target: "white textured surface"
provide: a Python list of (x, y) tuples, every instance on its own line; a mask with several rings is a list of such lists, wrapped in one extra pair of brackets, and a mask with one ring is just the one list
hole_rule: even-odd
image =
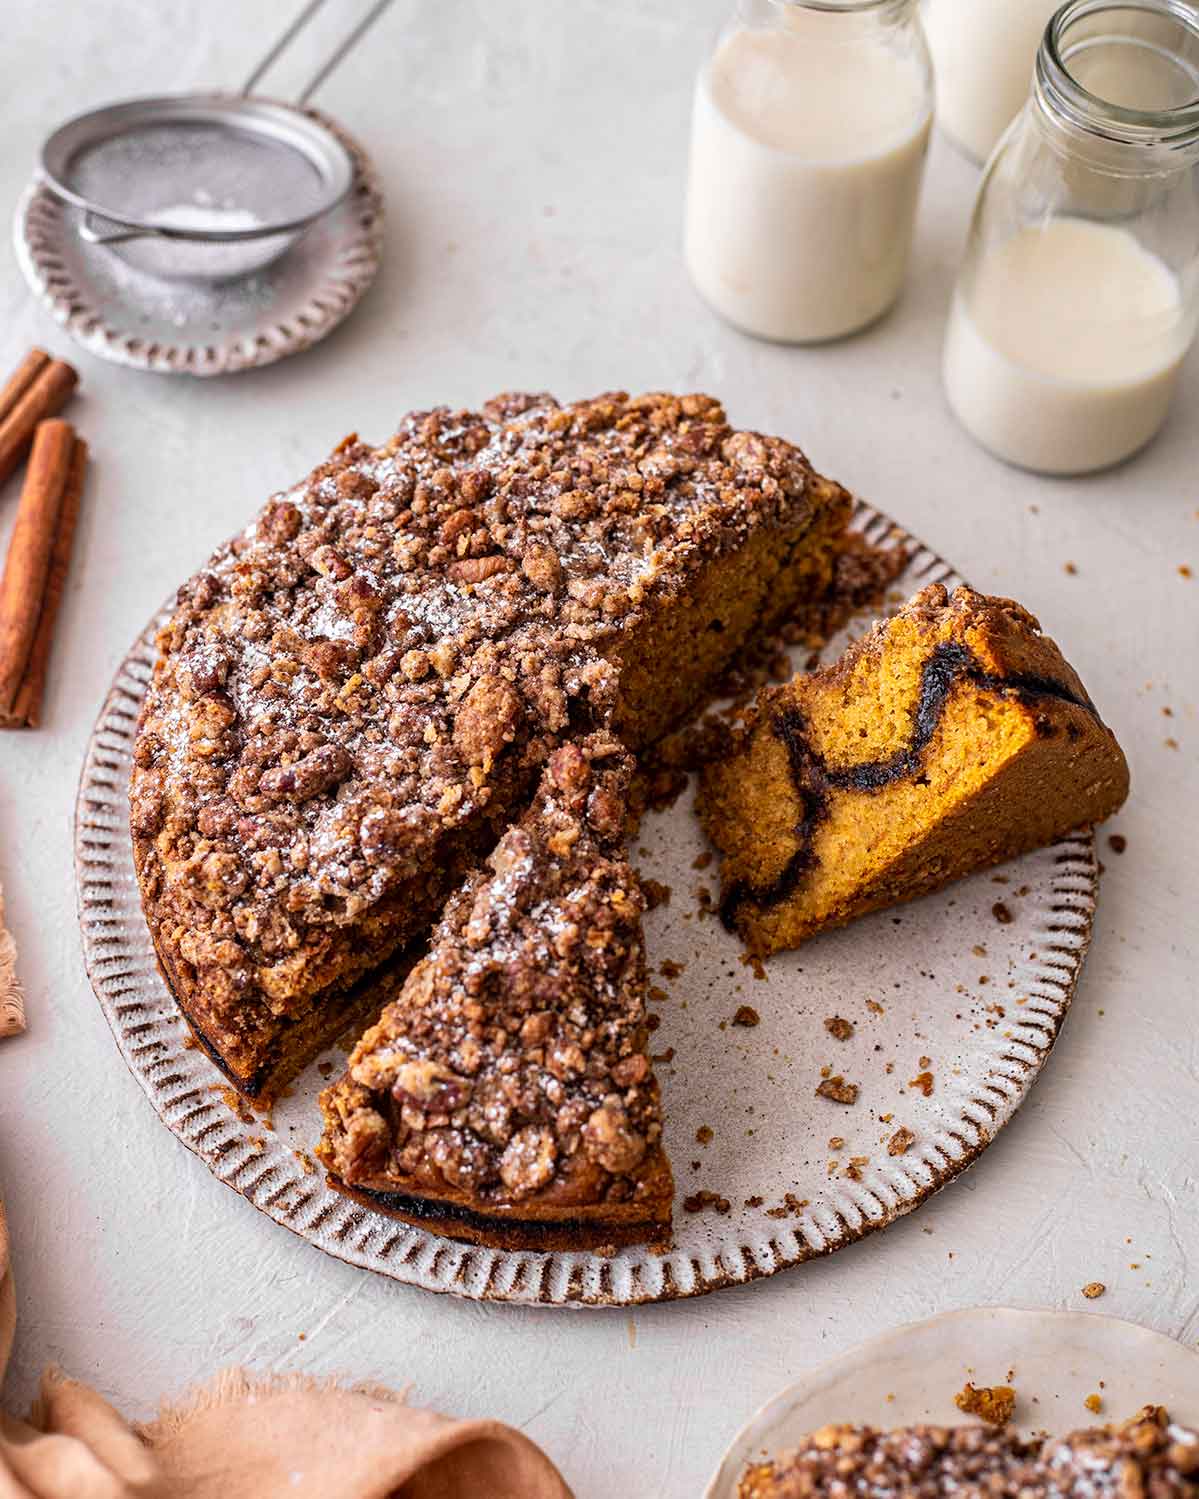
[[(886, 1326), (978, 1301), (1080, 1307), (1083, 1283), (1106, 1281), (1103, 1310), (1199, 1341), (1199, 1032), (1194, 1013), (1198, 583), (1178, 576), (1179, 563), (1199, 568), (1199, 362), (1188, 363), (1174, 416), (1157, 445), (1125, 469), (1085, 482), (1042, 481), (998, 466), (953, 426), (938, 386), (939, 340), (977, 174), (939, 141), (934, 147), (908, 297), (885, 323), (847, 344), (807, 352), (753, 343), (715, 323), (686, 286), (677, 244), (691, 74), (721, 8), (704, 0), (526, 0), (521, 6), (398, 0), (376, 38), (320, 96), (373, 151), (389, 194), (388, 248), (381, 277), (353, 318), (319, 349), (273, 369), (201, 384), (122, 371), (79, 355), (85, 390), (72, 410), (96, 455), (43, 731), (0, 738), (0, 861), (29, 995), (30, 1035), (0, 1047), (0, 1167), (14, 1228), (22, 1316), (8, 1397), (26, 1400), (44, 1361), (58, 1358), (132, 1411), (228, 1361), (413, 1383), (415, 1398), (463, 1414), (499, 1414), (545, 1444), (583, 1497), (694, 1495), (746, 1414), (800, 1371)], [(770, 1281), (685, 1305), (575, 1316), (434, 1299), (333, 1263), (240, 1203), (166, 1133), (119, 1060), (82, 971), (73, 907), (70, 812), (85, 741), (109, 676), (158, 600), (275, 487), (300, 475), (351, 427), (379, 438), (410, 405), (475, 401), (504, 386), (544, 386), (570, 397), (613, 385), (713, 389), (738, 420), (796, 437), (823, 467), (896, 515), (980, 585), (1018, 594), (1062, 641), (1131, 755), (1135, 794), (1116, 824), (1129, 849), (1108, 862), (1089, 967), (1060, 1044), (1026, 1107), (972, 1173), (887, 1235)], [(8, 0), (0, 89), (7, 103), (0, 205), (15, 203), (42, 135), (63, 113), (125, 94), (238, 80), (258, 49), (235, 0), (58, 6)], [(71, 346), (32, 302), (11, 259), (0, 261), (1, 366), (35, 340), (69, 355)], [(261, 6), (263, 40), (291, 6)], [(0, 501), (0, 541), (12, 519), (12, 489)], [(300, 59), (282, 73), (279, 91), (309, 71)]]

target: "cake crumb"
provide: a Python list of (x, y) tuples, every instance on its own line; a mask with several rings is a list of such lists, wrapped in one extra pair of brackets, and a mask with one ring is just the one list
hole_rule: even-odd
[(1093, 1414), (1099, 1414), (1103, 1409), (1103, 1401), (1101, 1396), (1097, 1393), (1091, 1393), (1084, 1398), (1084, 1406)]
[(824, 1028), (838, 1041), (846, 1041), (854, 1035), (856, 1029), (851, 1021), (838, 1015), (833, 1015), (824, 1020)]
[(1001, 924), (1010, 924), (1013, 920), (1013, 916), (1009, 908), (1001, 901), (996, 901), (992, 907), (992, 914), (995, 920)]
[(1076, 564), (1071, 561), (1067, 561), (1064, 565), (1064, 570), (1068, 576), (1076, 576), (1079, 570)]
[(661, 975), (669, 980), (675, 979), (685, 971), (686, 964), (675, 960), (667, 959), (660, 962), (659, 971)]
[(651, 911), (663, 905), (669, 904), (672, 892), (672, 887), (651, 878), (642, 877), (640, 881), (642, 891), (645, 897), (647, 911)]
[(828, 1142), (828, 1148), (832, 1151), (839, 1151), (843, 1149), (846, 1143), (843, 1137), (837, 1136), (832, 1136)]
[(888, 1154), (892, 1156), (904, 1155), (916, 1139), (915, 1132), (905, 1127), (899, 1127), (891, 1137), (888, 1143)]
[(846, 1082), (841, 1074), (823, 1078), (816, 1090), (816, 1095), (844, 1105), (852, 1105), (856, 1103), (860, 1090), (859, 1085)]
[(1008, 1386), (978, 1387), (969, 1381), (954, 1397), (954, 1404), (964, 1413), (976, 1416), (985, 1423), (997, 1427), (1005, 1426), (1011, 1421), (1015, 1404), (1015, 1390)]
[(702, 1188), (694, 1194), (684, 1199), (683, 1207), (686, 1212), (696, 1214), (711, 1208), (721, 1215), (727, 1215), (731, 1209), (730, 1201), (716, 1193)]
[(1093, 1281), (1082, 1287), (1082, 1295), (1088, 1299), (1096, 1299), (1102, 1296), (1106, 1290), (1106, 1286), (1103, 1282)]
[(934, 1092), (934, 1078), (932, 1073), (926, 1070), (921, 1072), (914, 1078), (910, 1080), (909, 1085), (916, 1088), (927, 1098)]
[(710, 1126), (702, 1125), (697, 1129), (695, 1138), (698, 1143), (705, 1145), (711, 1142), (714, 1137), (714, 1131)]
[(1125, 836), (1118, 834), (1110, 834), (1107, 840), (1110, 849), (1117, 854), (1123, 854), (1127, 846), (1127, 840)]
[(732, 1020), (733, 1025), (740, 1027), (751, 1028), (760, 1025), (760, 1015), (754, 1008), (748, 1005), (740, 1005), (736, 1011)]

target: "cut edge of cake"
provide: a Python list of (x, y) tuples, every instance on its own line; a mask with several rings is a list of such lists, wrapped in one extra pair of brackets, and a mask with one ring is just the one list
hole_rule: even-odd
[(1028, 851), (1111, 815), (1128, 795), (1128, 766), (1112, 731), (1104, 725), (1077, 675), (1031, 614), (1012, 601), (936, 584), (924, 588), (892, 619), (879, 623), (831, 665), (760, 693), (739, 729), (729, 755), (704, 768), (697, 805), (705, 830), (722, 855), (722, 915), (759, 956), (795, 946), (822, 930), (935, 890), (952, 880)]

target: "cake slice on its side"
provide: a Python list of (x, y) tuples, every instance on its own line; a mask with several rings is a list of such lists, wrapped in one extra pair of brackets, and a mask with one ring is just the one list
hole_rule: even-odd
[(326, 1130), (318, 1151), (333, 1185), (375, 1209), (457, 1238), (505, 1247), (558, 1248), (641, 1242), (669, 1232), (673, 1184), (661, 1141), (659, 1094), (647, 1054), (646, 973), (641, 920), (645, 902), (625, 855), (631, 758), (612, 737), (595, 734), (553, 752), (531, 808), (503, 837), (484, 868), (449, 899), (427, 955), (352, 1054), (347, 1073), (321, 1095)]
[(1152, 1495), (1156, 1499), (1196, 1499), (1199, 1494), (1199, 1434), (1171, 1422), (1162, 1407), (1147, 1406), (1125, 1425), (1086, 1428), (1061, 1438), (1029, 1439), (1011, 1431), (972, 1426), (954, 1427), (916, 1426), (885, 1432), (850, 1425), (828, 1426), (811, 1434), (800, 1446), (774, 1460), (751, 1465), (738, 1484), (738, 1499), (816, 1499), (820, 1496), (870, 1495), (872, 1499), (913, 1499), (917, 1496), (987, 1495), (989, 1499), (1094, 1499), (1100, 1495)]
[(831, 666), (760, 694), (728, 757), (705, 769), (698, 802), (705, 829), (722, 854), (722, 912), (756, 954), (770, 954), (874, 909), (914, 898), (963, 875), (1050, 842), (1074, 828), (1103, 820), (1122, 804), (1129, 788), (1125, 756), (1057, 647), (1020, 605), (958, 587), (951, 600), (942, 585), (922, 589), (895, 618), (876, 627)]

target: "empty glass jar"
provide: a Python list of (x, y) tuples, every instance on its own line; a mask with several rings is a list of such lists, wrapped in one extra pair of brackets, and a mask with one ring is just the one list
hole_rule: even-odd
[(932, 76), (916, 0), (740, 0), (696, 80), (685, 235), (685, 256), (694, 283), (710, 305), (736, 326), (761, 337), (786, 341), (826, 340), (856, 331), (886, 312), (898, 295), (904, 280), (932, 116)]
[(1000, 143), (983, 181), (953, 302), (944, 355), (944, 377), (950, 404), (965, 427), (988, 449), (1012, 463), (1048, 473), (1084, 473), (1118, 462), (1149, 442), (1164, 421), (1179, 368), (1195, 331), (1199, 290), (1199, 11), (1182, 0), (1069, 0), (1052, 18), (1037, 55), (1032, 97)]

